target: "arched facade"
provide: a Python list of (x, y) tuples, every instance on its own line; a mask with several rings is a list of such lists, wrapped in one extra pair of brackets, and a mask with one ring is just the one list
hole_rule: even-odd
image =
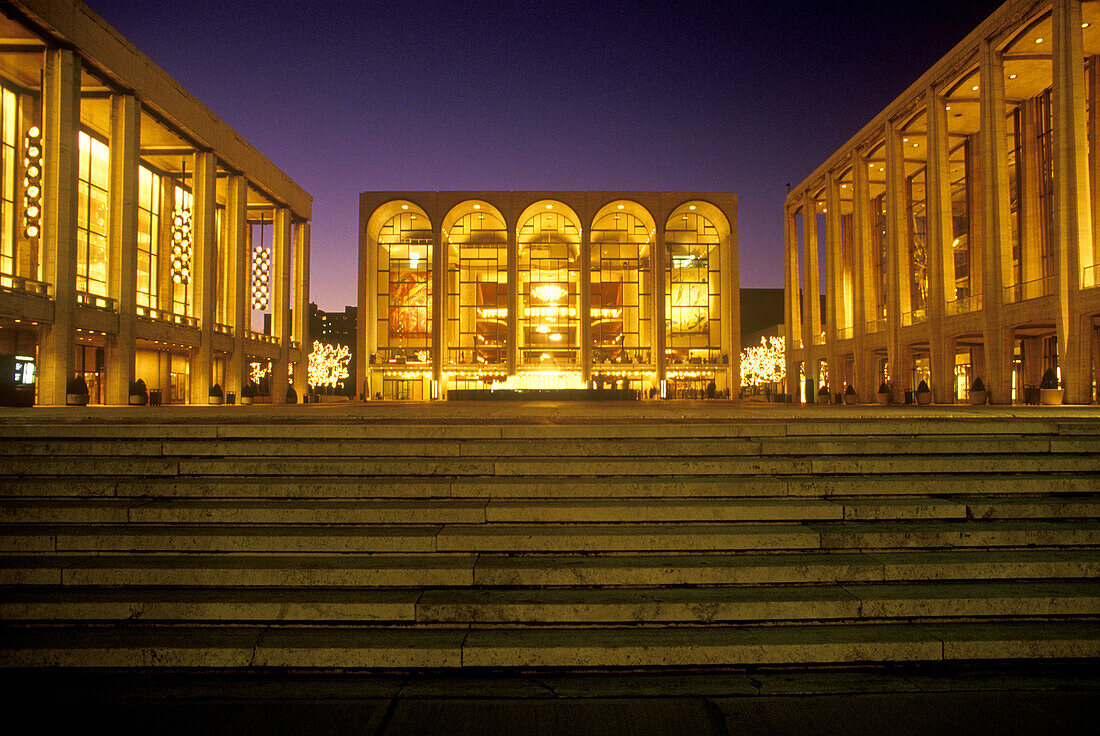
[(537, 388), (617, 387), (670, 396), (702, 395), (708, 390), (737, 392), (739, 332), (736, 219), (736, 196), (724, 193), (586, 192), (370, 192), (361, 194), (359, 369), (363, 397), (391, 399), (441, 399), (453, 391), (498, 387)]

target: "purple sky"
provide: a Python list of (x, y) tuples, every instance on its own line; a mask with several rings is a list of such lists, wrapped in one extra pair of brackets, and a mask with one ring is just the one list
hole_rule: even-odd
[(702, 190), (732, 191), (739, 196), (742, 287), (782, 287), (782, 209), (786, 183), (797, 184), (999, 5), (995, 0), (806, 2), (735, 0), (693, 3), (602, 2), (318, 2), (197, 0), (151, 3), (146, 0), (86, 0), (91, 7), (314, 196), (310, 294), (322, 309), (331, 311), (356, 302), (358, 192), (369, 190), (423, 189)]

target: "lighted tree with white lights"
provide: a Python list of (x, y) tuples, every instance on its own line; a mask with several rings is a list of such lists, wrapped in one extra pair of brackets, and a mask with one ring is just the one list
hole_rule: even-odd
[(785, 341), (783, 336), (768, 338), (762, 336), (760, 345), (747, 348), (741, 352), (741, 385), (756, 387), (781, 383), (785, 378)]
[(308, 370), (308, 383), (312, 388), (323, 387), (334, 389), (344, 380), (349, 377), (348, 365), (350, 361), (350, 350), (344, 345), (332, 345), (315, 341), (309, 357)]

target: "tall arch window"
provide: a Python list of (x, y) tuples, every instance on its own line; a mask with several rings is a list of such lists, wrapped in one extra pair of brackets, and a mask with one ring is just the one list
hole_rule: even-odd
[(136, 300), (138, 305), (148, 308), (157, 307), (159, 252), (160, 211), (160, 197), (161, 185), (160, 176), (144, 166), (140, 166), (138, 174), (138, 217), (137, 240), (137, 289)]
[(424, 216), (405, 211), (389, 219), (381, 228), (378, 236), (377, 279), (377, 343), (381, 361), (401, 364), (430, 362), (432, 342), (432, 263), (433, 253), (431, 225)]
[(467, 365), (498, 365), (507, 363), (508, 311), (507, 231), (503, 220), (487, 207), (476, 204), (477, 208), (446, 225), (445, 236), (448, 248), (447, 279), (448, 316), (447, 329), (448, 363)]
[(666, 347), (671, 364), (718, 363), (721, 357), (721, 249), (719, 232), (710, 220), (695, 211), (672, 217), (666, 228), (666, 246), (669, 259), (666, 280)]
[(532, 215), (520, 226), (518, 242), (519, 313), (518, 318), (520, 336), (519, 363), (530, 366), (559, 366), (576, 364), (579, 341), (580, 229), (569, 216), (548, 209)]
[(916, 313), (925, 309), (927, 294), (927, 233), (926, 198), (926, 167), (922, 166), (906, 179), (906, 192), (907, 196), (910, 292), (910, 308), (914, 314), (913, 319), (917, 322)]
[(79, 150), (77, 239), (77, 290), (106, 297), (108, 293), (109, 154), (108, 145), (82, 131), (78, 134)]
[(606, 214), (594, 223), (591, 239), (590, 280), (591, 296), (590, 300), (592, 357), (594, 363), (650, 363), (652, 340), (650, 305), (652, 294), (650, 262), (652, 230), (638, 217), (627, 212), (616, 211)]
[[(173, 312), (180, 315), (190, 315), (191, 299), (191, 280), (187, 283), (173, 283)], [(193, 196), (189, 190), (176, 184), (173, 188), (173, 201), (175, 209), (191, 212), (193, 207)], [(192, 245), (192, 255), (194, 250)], [(193, 261), (191, 266), (193, 270)]]

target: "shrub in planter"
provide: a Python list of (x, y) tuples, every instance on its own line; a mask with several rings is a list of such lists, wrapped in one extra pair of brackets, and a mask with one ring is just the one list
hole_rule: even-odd
[(926, 405), (931, 403), (932, 395), (929, 387), (926, 381), (922, 379), (918, 385), (916, 392), (916, 397), (918, 405)]
[(876, 396), (877, 403), (884, 405), (890, 404), (891, 399), (890, 390), (888, 385), (886, 382), (882, 382), (879, 387)]
[(224, 394), (222, 389), (219, 384), (215, 384), (210, 387), (208, 399), (208, 403), (212, 405), (220, 405), (224, 403)]
[(288, 386), (285, 396), (286, 402), (288, 404), (296, 404), (298, 401), (298, 397), (296, 392), (292, 386)]
[(89, 401), (89, 390), (85, 380), (82, 375), (77, 375), (67, 381), (66, 392), (66, 405), (71, 406), (86, 406)]
[(817, 393), (817, 399), (818, 403), (823, 404), (830, 404), (830, 394), (828, 389), (826, 386), (822, 386)]
[(243, 386), (241, 390), (240, 403), (243, 405), (252, 405), (256, 394), (256, 390), (251, 381)]
[(1048, 368), (1044, 373), (1040, 385), (1040, 403), (1043, 405), (1062, 405), (1064, 396), (1064, 388), (1060, 387), (1058, 376), (1054, 368)]
[(858, 395), (853, 387), (850, 383), (846, 388), (843, 397), (844, 403), (848, 405), (856, 404), (858, 401)]
[(146, 405), (148, 402), (148, 391), (145, 383), (142, 379), (138, 379), (130, 384), (128, 404), (137, 406)]
[(988, 393), (980, 377), (973, 381), (969, 391), (969, 400), (972, 405), (984, 405), (988, 399)]

